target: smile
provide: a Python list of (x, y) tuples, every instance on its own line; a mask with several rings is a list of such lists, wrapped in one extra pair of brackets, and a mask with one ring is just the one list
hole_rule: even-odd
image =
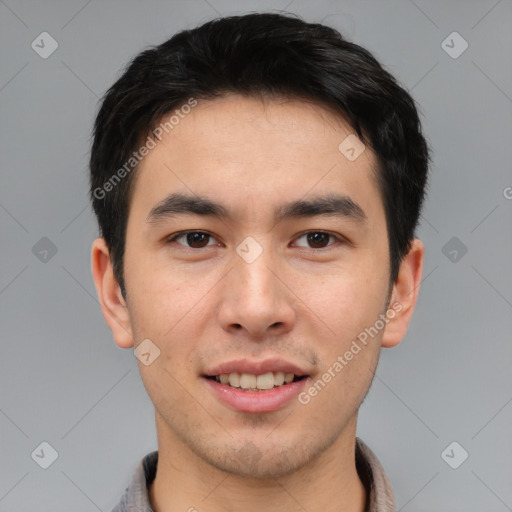
[(233, 388), (239, 388), (246, 391), (267, 391), (290, 383), (304, 378), (304, 376), (299, 376), (292, 373), (276, 372), (268, 372), (263, 374), (257, 375), (246, 373), (240, 373), (234, 372), (229, 374), (225, 373), (211, 377), (209, 378), (214, 379), (219, 383), (227, 385)]
[[(311, 379), (307, 376), (296, 376), (292, 374), (282, 374), (282, 372), (258, 375), (241, 373), (221, 374), (209, 377), (203, 376), (203, 382), (207, 385), (209, 390), (221, 404), (236, 412), (259, 414), (277, 411), (294, 402), (298, 402), (297, 397), (306, 387), (307, 382)], [(258, 385), (258, 379), (260, 379), (260, 385), (269, 387), (261, 390)], [(225, 381), (227, 376), (228, 381), (223, 383), (221, 379)], [(286, 376), (290, 382), (284, 381)]]

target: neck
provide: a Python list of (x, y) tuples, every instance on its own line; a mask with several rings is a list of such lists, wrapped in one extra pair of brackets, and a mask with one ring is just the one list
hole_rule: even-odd
[(351, 422), (334, 443), (307, 465), (292, 473), (280, 478), (264, 479), (245, 477), (224, 472), (212, 466), (198, 457), (173, 435), (159, 436), (159, 453), (157, 474), (149, 490), (150, 501), (154, 512), (196, 511), (227, 512), (243, 510), (247, 512), (280, 512), (284, 509), (290, 512), (321, 512), (361, 512), (365, 510), (367, 498), (364, 486), (357, 473), (355, 461), (355, 434), (356, 418)]

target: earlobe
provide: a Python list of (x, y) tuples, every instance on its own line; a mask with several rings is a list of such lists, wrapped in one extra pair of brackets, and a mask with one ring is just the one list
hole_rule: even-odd
[(402, 261), (398, 277), (393, 287), (390, 303), (388, 309), (388, 315), (389, 320), (386, 325), (382, 339), (382, 346), (388, 348), (398, 345), (406, 334), (407, 328), (413, 313), (417, 299), (421, 280), (424, 256), (424, 247), (422, 243), (419, 239), (414, 239), (412, 243), (409, 251)]
[(91, 253), (91, 269), (103, 315), (113, 334), (116, 344), (122, 348), (128, 348), (133, 347), (134, 343), (128, 309), (121, 292), (120, 287), (114, 275), (108, 248), (103, 238), (97, 238), (93, 243)]

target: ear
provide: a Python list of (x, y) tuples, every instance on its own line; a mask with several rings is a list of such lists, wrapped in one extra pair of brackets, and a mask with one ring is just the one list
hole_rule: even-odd
[(394, 347), (400, 343), (406, 333), (408, 325), (413, 313), (419, 290), (421, 280), (424, 256), (424, 247), (422, 243), (419, 239), (414, 239), (412, 243), (409, 251), (402, 261), (400, 268), (398, 277), (393, 287), (387, 313), (387, 317), (389, 320), (386, 325), (382, 339), (382, 346), (388, 348)]
[(113, 334), (116, 344), (122, 348), (128, 348), (133, 347), (134, 343), (130, 320), (126, 303), (122, 295), (120, 287), (114, 275), (108, 248), (103, 238), (98, 238), (93, 242), (91, 254), (91, 269), (103, 315)]

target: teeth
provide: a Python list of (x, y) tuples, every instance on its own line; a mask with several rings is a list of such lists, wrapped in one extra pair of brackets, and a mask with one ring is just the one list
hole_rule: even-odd
[(244, 373), (240, 375), (240, 387), (243, 389), (252, 389), (256, 387), (257, 380), (257, 376)]
[(235, 372), (228, 374), (223, 374), (215, 376), (215, 380), (223, 384), (229, 384), (231, 387), (254, 391), (261, 390), (268, 390), (292, 382), (295, 376), (293, 373), (275, 372), (276, 373), (269, 372), (264, 374), (258, 375), (244, 373), (240, 374)]
[(285, 380), (285, 374), (282, 372), (276, 372), (274, 375), (274, 384), (275, 386), (279, 386), (283, 384)]
[(233, 387), (237, 388), (240, 387), (240, 375), (237, 373), (232, 373), (228, 375), (229, 384), (232, 388)]
[(274, 386), (274, 376), (272, 372), (270, 372), (265, 374), (257, 376), (256, 381), (256, 387), (263, 390), (272, 389)]

